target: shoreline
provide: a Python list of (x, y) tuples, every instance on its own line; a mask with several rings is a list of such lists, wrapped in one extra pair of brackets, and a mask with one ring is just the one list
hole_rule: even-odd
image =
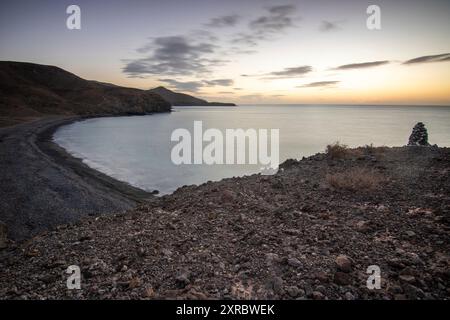
[[(0, 296), (4, 299), (286, 299), (344, 300), (365, 299), (449, 299), (449, 285), (450, 148), (414, 147), (376, 148), (368, 146), (319, 154), (300, 160), (285, 161), (281, 166), (283, 170), (272, 176), (254, 175), (183, 187), (155, 201), (144, 203), (130, 210), (95, 216), (83, 216), (78, 223), (62, 225), (49, 232), (42, 233), (26, 242), (13, 244), (0, 251)], [(82, 273), (81, 290), (66, 290), (66, 270), (69, 265), (78, 265)], [(381, 287), (375, 291), (367, 287), (367, 267), (376, 265), (381, 269)]]
[[(5, 299), (264, 299), (365, 300), (448, 299), (450, 295), (449, 281), (450, 249), (450, 148), (428, 147), (362, 147), (350, 149), (343, 146), (299, 160), (286, 160), (277, 174), (269, 176), (253, 175), (182, 187), (167, 196), (145, 198), (146, 193), (90, 168), (51, 140), (53, 133), (61, 126), (87, 117), (49, 117), (29, 123), (0, 130), (0, 176), (0, 217), (16, 234), (15, 242), (8, 240), (0, 252), (0, 298)], [(66, 269), (72, 265), (78, 265), (82, 273), (81, 290), (66, 290)], [(375, 291), (367, 287), (367, 267), (376, 265), (381, 269), (381, 287)]]
[(0, 221), (6, 224), (8, 229), (7, 234), (9, 238), (15, 241), (20, 241), (28, 239), (35, 235), (49, 230), (62, 224), (77, 222), (83, 216), (117, 212), (134, 208), (137, 204), (156, 198), (152, 194), (106, 175), (88, 166), (51, 140), (54, 132), (61, 126), (85, 119), (104, 116), (50, 116), (8, 127), (0, 128), (0, 177), (4, 183), (0, 184)]
[[(53, 134), (61, 127), (72, 123), (89, 119), (107, 117), (126, 117), (123, 115), (114, 116), (106, 115), (104, 116), (82, 116), (71, 119), (67, 119), (50, 126), (36, 134), (36, 142), (40, 150), (45, 154), (53, 158), (53, 160), (63, 166), (68, 167), (77, 173), (81, 176), (89, 178), (111, 190), (112, 192), (116, 192), (121, 195), (125, 195), (138, 203), (152, 198), (153, 197), (152, 193), (133, 186), (129, 183), (118, 180), (86, 165), (82, 159), (73, 155), (53, 141)], [(143, 116), (142, 114), (138, 115), (133, 115), (131, 114), (126, 116)]]

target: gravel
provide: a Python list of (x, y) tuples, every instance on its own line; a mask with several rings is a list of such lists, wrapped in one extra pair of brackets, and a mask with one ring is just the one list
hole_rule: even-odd
[[(450, 149), (433, 147), (380, 148), (362, 148), (360, 156), (334, 160), (321, 153), (300, 161), (292, 160), (285, 163), (275, 176), (253, 175), (180, 188), (176, 192), (128, 211), (83, 218), (79, 223), (58, 226), (25, 242), (9, 243), (8, 248), (0, 250), (0, 297), (4, 299), (290, 299), (448, 299), (450, 295), (449, 277)], [(327, 184), (326, 174), (344, 172), (354, 167), (370, 168), (387, 178), (379, 189), (350, 191), (334, 189)], [(81, 270), (81, 290), (68, 290), (66, 268), (77, 264)], [(380, 266), (381, 289), (369, 289), (367, 267)]]

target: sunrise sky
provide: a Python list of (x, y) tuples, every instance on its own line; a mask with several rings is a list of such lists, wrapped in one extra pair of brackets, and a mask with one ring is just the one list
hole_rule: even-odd
[[(0, 60), (24, 61), (58, 66), (84, 78), (145, 89), (161, 85), (211, 100), (240, 103), (341, 103), (364, 104), (431, 104), (450, 105), (450, 0), (418, 1), (412, 0), (383, 1), (345, 0), (254, 1), (248, 0), (163, 0), (147, 1), (139, 0), (117, 1), (112, 0), (32, 1), (15, 0), (0, 2)], [(81, 7), (81, 30), (68, 30), (66, 26), (66, 9), (71, 3)], [(366, 10), (369, 5), (378, 5), (381, 9), (381, 30), (368, 30), (366, 26), (367, 15)]]

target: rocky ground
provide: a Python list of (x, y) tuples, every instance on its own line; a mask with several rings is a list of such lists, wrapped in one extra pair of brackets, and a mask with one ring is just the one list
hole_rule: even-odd
[[(9, 243), (7, 248), (0, 251), (0, 299), (148, 299), (178, 298), (197, 299), (211, 298), (258, 299), (448, 299), (450, 295), (449, 275), (450, 149), (433, 147), (375, 148), (367, 147), (356, 150), (343, 150), (316, 155), (299, 161), (287, 161), (275, 176), (254, 175), (181, 188), (172, 194), (147, 203), (134, 210), (84, 219), (79, 223), (62, 226), (33, 238), (25, 243)], [(81, 290), (66, 290), (66, 270), (68, 265), (78, 265), (82, 271)], [(365, 284), (369, 275), (365, 272), (370, 265), (378, 265), (381, 271), (381, 289), (369, 290)]]
[[(51, 141), (52, 133), (59, 126), (82, 118), (76, 117), (52, 116), (6, 128), (0, 128), (0, 225), (5, 224), (7, 228), (8, 237), (17, 241), (25, 239), (61, 224), (72, 223), (87, 215), (95, 215), (134, 208), (140, 199), (152, 196), (147, 193), (115, 180), (89, 168), (79, 160), (72, 157), (63, 149)], [(0, 248), (1, 246), (1, 231), (0, 233)]]

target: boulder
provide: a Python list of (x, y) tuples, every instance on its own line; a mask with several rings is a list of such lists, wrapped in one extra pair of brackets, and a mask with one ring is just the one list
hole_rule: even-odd
[(347, 273), (352, 271), (352, 264), (350, 258), (345, 255), (340, 255), (336, 258), (335, 262), (339, 270), (343, 272), (347, 272)]
[(294, 258), (289, 258), (287, 261), (288, 265), (293, 266), (291, 267), (295, 267), (297, 268), (302, 266), (302, 264), (298, 259)]
[(190, 278), (190, 274), (188, 271), (184, 270), (182, 270), (182, 271), (178, 273), (175, 279), (175, 280), (177, 284), (180, 288), (184, 288), (188, 285), (189, 285), (191, 281)]
[(286, 290), (290, 297), (295, 298), (300, 295), (301, 291), (301, 289), (300, 289), (296, 286), (291, 286), (286, 289), (288, 290)]

